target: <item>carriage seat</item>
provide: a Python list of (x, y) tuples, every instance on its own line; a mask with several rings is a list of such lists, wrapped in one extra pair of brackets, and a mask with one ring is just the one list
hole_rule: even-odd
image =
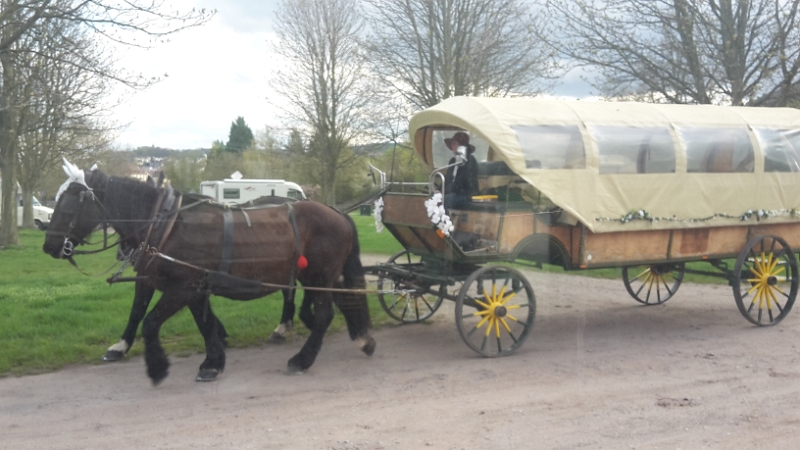
[(487, 161), (483, 162), (478, 162), (478, 173), (479, 177), (484, 176), (514, 176), (516, 175), (508, 166), (505, 161)]

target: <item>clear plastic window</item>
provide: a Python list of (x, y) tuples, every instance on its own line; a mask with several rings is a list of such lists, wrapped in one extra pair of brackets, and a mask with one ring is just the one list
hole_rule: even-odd
[(800, 130), (754, 129), (755, 133), (764, 152), (764, 172), (800, 172)]
[[(432, 134), (432, 151), (434, 168), (445, 167), (454, 155), (451, 149), (446, 146), (444, 140), (446, 138), (450, 138), (458, 131), (454, 130), (434, 130)], [(465, 132), (470, 136), (469, 144), (475, 146), (476, 150), (473, 155), (478, 162), (486, 161), (489, 147), (485, 140), (473, 133)]]
[(585, 150), (581, 134), (578, 126), (551, 126), (517, 125), (510, 127), (515, 131), (524, 156), (527, 168), (556, 169), (585, 169)]
[(754, 166), (754, 153), (749, 136), (745, 128), (678, 128), (686, 146), (687, 156), (687, 172), (721, 173), (744, 172), (753, 172)]
[(597, 142), (599, 154), (599, 173), (670, 173), (675, 171), (675, 150), (672, 138), (667, 128), (661, 127), (594, 126), (590, 126), (589, 130)]

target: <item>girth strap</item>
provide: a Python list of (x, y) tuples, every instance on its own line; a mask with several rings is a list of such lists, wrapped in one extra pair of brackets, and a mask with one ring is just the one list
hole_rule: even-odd
[(296, 290), (294, 288), (296, 284), (297, 261), (300, 255), (300, 240), (298, 228), (293, 207), (291, 203), (286, 203), (288, 209), (289, 217), (295, 239), (295, 250), (291, 262), (289, 286), (293, 287), (289, 290), (288, 299), (289, 301), (294, 302)]
[(229, 273), (231, 264), (231, 259), (233, 247), (233, 215), (230, 209), (226, 208), (223, 212), (223, 237), (221, 261), (219, 271), (225, 273)]

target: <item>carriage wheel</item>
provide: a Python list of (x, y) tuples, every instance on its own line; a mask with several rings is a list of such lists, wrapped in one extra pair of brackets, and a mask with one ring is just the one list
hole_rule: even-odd
[(488, 357), (504, 356), (510, 354), (520, 347), (533, 327), (536, 305), (533, 289), (525, 277), (518, 271), (512, 268), (503, 266), (486, 266), (472, 273), (464, 283), (456, 300), (456, 323), (459, 333), (468, 346), (481, 355)]
[[(385, 312), (392, 318), (403, 323), (417, 323), (423, 321), (432, 316), (442, 303), (444, 293), (441, 289), (446, 289), (446, 285), (440, 285), (438, 297), (428, 293), (433, 286), (421, 284), (414, 280), (403, 279), (389, 275), (378, 277), (377, 290), (392, 290), (396, 292), (378, 294), (379, 301)], [(420, 258), (404, 250), (392, 256), (386, 263), (399, 265), (419, 263)]]
[(682, 281), (685, 269), (685, 263), (673, 263), (671, 264), (660, 264), (640, 266), (630, 266), (622, 268), (623, 281), (628, 292), (635, 300), (645, 305), (655, 305), (664, 303), (676, 293)]
[(791, 310), (798, 290), (798, 265), (794, 254), (784, 239), (776, 236), (756, 236), (747, 243), (737, 259), (734, 269), (732, 283), (735, 300), (741, 314), (751, 323), (761, 326), (773, 325), (781, 321)]

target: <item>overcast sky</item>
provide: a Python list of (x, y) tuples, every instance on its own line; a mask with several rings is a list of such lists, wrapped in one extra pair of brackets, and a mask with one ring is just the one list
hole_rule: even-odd
[[(117, 139), (117, 148), (125, 149), (151, 145), (175, 149), (209, 148), (214, 140), (226, 141), (231, 123), (240, 115), (255, 133), (267, 126), (281, 127), (279, 111), (266, 100), (269, 94), (268, 78), (271, 68), (276, 62), (274, 55), (270, 54), (268, 41), (274, 40), (272, 25), (279, 0), (166, 0), (182, 10), (197, 8), (218, 9), (215, 17), (204, 26), (184, 31), (170, 37), (170, 41), (146, 52), (129, 50), (122, 59), (126, 68), (139, 71), (148, 76), (165, 76), (161, 82), (145, 91), (130, 94), (125, 102), (115, 110), (114, 119), (118, 124), (128, 124)], [(581, 81), (577, 73), (571, 73), (556, 88), (556, 94), (580, 97), (588, 95), (591, 89)]]

